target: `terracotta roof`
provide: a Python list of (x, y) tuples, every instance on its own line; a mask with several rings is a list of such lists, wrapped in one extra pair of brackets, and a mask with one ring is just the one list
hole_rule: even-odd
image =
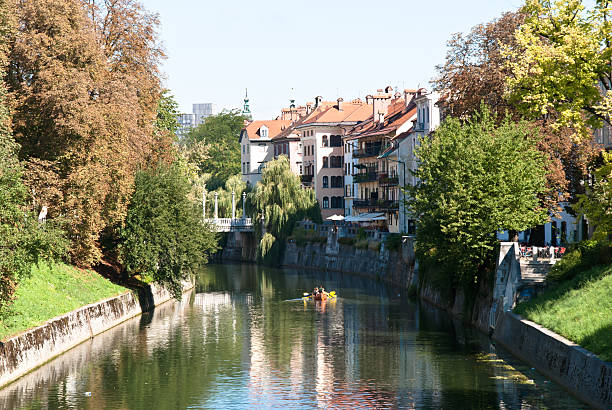
[(306, 124), (317, 123), (333, 123), (352, 122), (363, 121), (368, 118), (372, 110), (372, 106), (361, 102), (342, 102), (340, 111), (336, 102), (330, 103), (325, 102), (318, 107), (317, 107), (304, 123)]
[(243, 130), (247, 135), (250, 140), (256, 140), (261, 138), (260, 132), (260, 128), (264, 125), (268, 128), (268, 138), (272, 139), (291, 125), (291, 121), (287, 120), (256, 120), (248, 124)]
[(397, 129), (407, 122), (410, 121), (416, 117), (416, 106), (414, 102), (412, 102), (406, 107), (403, 99), (396, 99), (389, 105), (387, 114), (383, 123), (374, 122), (373, 114), (367, 120), (362, 123), (358, 124), (347, 133), (348, 139), (354, 139), (364, 137), (389, 134)]

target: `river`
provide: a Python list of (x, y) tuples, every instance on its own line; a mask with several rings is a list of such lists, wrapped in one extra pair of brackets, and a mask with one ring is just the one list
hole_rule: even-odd
[[(128, 321), (60, 356), (0, 391), (0, 408), (157, 409), (212, 408), (391, 408), (500, 409), (537, 408), (566, 409), (587, 408), (561, 388), (498, 348), (484, 335), (451, 319), (447, 314), (425, 304), (412, 301), (405, 295), (377, 282), (354, 276), (320, 272), (262, 268), (251, 265), (210, 265), (198, 275), (196, 289), (179, 303), (173, 302), (160, 306), (153, 312)], [(324, 303), (304, 302), (298, 297), (316, 285), (339, 292), (339, 299)]]

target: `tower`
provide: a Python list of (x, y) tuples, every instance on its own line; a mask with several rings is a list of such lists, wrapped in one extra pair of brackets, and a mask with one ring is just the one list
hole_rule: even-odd
[(249, 120), (252, 120), (251, 112), (249, 106), (248, 89), (245, 89), (245, 95), (243, 109), (241, 114)]

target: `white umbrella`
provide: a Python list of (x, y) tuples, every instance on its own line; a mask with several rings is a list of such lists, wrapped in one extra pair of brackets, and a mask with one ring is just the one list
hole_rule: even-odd
[(333, 214), (335, 215), (329, 216), (331, 217), (326, 218), (327, 220), (338, 221), (344, 220), (345, 218), (344, 216)]

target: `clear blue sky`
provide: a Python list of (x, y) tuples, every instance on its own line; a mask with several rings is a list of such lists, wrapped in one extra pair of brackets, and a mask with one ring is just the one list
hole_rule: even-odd
[(254, 119), (271, 119), (278, 115), (281, 108), (287, 106), (292, 87), (298, 105), (313, 100), (316, 95), (322, 95), (325, 100), (335, 100), (339, 95), (346, 100), (364, 96), (387, 85), (402, 88), (428, 87), (435, 72), (435, 65), (444, 62), (446, 43), (452, 33), (468, 31), (474, 25), (492, 20), (505, 11), (516, 10), (523, 4), (523, 0), (394, 0), (385, 2), (354, 0), (315, 0), (301, 1), (257, 0), (210, 1), (192, 0), (140, 0), (148, 10), (159, 13), (161, 21), (160, 36), (168, 56), (162, 67), (166, 77), (165, 84), (176, 98), (182, 112), (191, 112), (191, 103), (214, 102), (220, 109), (240, 107), (247, 87)]

